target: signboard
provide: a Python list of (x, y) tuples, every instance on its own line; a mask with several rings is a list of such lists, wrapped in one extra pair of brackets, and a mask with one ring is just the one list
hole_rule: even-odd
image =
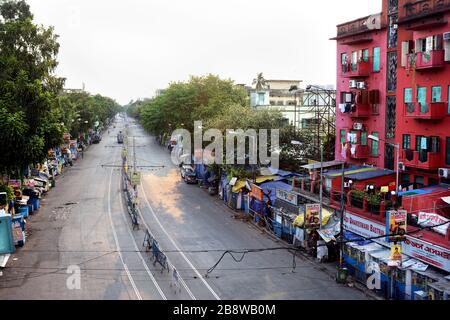
[(387, 212), (386, 217), (386, 235), (396, 235), (387, 237), (386, 241), (391, 242), (398, 242), (406, 240), (407, 226), (407, 210), (399, 210), (397, 211), (393, 210)]
[(263, 191), (261, 188), (254, 184), (252, 184), (251, 189), (251, 197), (256, 199), (260, 201), (262, 201), (264, 200), (264, 196)]
[(402, 254), (401, 245), (395, 244), (397, 245), (393, 245), (391, 249), (391, 253), (390, 260), (395, 261), (402, 261)]
[(298, 206), (298, 198), (297, 194), (290, 192), (282, 190), (277, 189), (276, 191), (276, 195), (277, 199), (279, 199), (289, 203), (293, 205)]
[[(438, 233), (442, 235), (446, 236), (447, 232), (448, 227), (449, 228), (450, 221), (450, 220), (446, 218), (434, 213), (430, 213), (420, 212), (418, 216), (418, 224), (423, 227), (426, 227), (439, 226), (432, 229), (433, 230)], [(449, 223), (445, 224), (447, 222), (449, 222)]]
[(141, 181), (141, 173), (139, 172), (133, 172), (131, 175), (131, 181), (133, 185), (140, 185)]
[[(382, 224), (365, 219), (358, 216), (350, 213), (347, 211), (344, 217), (344, 228), (349, 231), (361, 236), (365, 238), (371, 238), (378, 237), (386, 235), (386, 227)], [(382, 245), (391, 247), (386, 241), (385, 236), (384, 238), (374, 239), (373, 241)]]
[(319, 228), (320, 226), (320, 204), (308, 204), (305, 206), (306, 214), (306, 220), (305, 227), (308, 229)]
[(443, 270), (450, 273), (450, 250), (443, 248), (421, 240), (407, 236), (407, 239), (402, 243), (402, 247), (403, 253), (411, 257)]

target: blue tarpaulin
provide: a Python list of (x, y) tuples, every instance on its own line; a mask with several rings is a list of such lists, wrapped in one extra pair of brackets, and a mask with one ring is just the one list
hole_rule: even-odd
[(273, 204), (275, 202), (276, 198), (276, 191), (277, 189), (287, 191), (291, 191), (293, 190), (292, 185), (287, 184), (280, 181), (273, 181), (271, 182), (267, 182), (260, 185), (265, 195), (265, 200), (267, 200), (266, 196), (270, 193), (270, 198)]
[[(372, 243), (372, 241), (368, 240), (364, 240), (364, 238), (363, 237), (349, 231), (344, 231), (344, 237), (346, 241), (351, 241), (356, 240), (355, 243), (361, 246), (366, 245)], [(358, 241), (359, 240), (361, 241)]]

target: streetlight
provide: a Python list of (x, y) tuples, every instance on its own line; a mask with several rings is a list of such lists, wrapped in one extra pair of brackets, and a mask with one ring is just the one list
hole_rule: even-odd
[[(320, 228), (319, 228), (321, 231), (322, 227), (322, 222), (323, 202), (323, 145), (324, 144), (320, 143), (320, 154), (321, 158), (320, 163), (321, 163), (320, 170), (320, 189), (319, 194), (320, 210), (319, 212)], [(294, 145), (300, 146), (304, 144), (303, 143), (294, 140), (290, 142), (293, 146)]]
[(398, 196), (399, 186), (399, 170), (400, 154), (400, 144), (394, 144), (382, 139), (378, 137), (373, 135), (369, 135), (368, 138), (369, 139), (377, 142), (381, 141), (385, 142), (385, 144), (391, 145), (397, 149), (397, 159), (396, 178), (396, 193)]

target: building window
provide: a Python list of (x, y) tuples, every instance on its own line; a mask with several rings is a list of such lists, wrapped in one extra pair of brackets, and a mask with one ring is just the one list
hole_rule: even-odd
[(258, 105), (262, 106), (265, 105), (265, 93), (258, 93)]
[(406, 150), (411, 150), (411, 136), (410, 134), (406, 134), (404, 135), (403, 136), (403, 149)]
[(361, 145), (363, 146), (367, 146), (367, 132), (361, 132)]
[[(375, 157), (379, 155), (379, 142), (374, 140), (371, 140), (371, 155)], [(380, 137), (379, 136), (378, 132), (372, 132), (372, 135), (376, 137)]]
[(448, 112), (450, 115), (450, 86), (448, 86)]
[(347, 143), (346, 142), (346, 130), (344, 129), (342, 130), (340, 130), (340, 142), (343, 144)]
[(439, 181), (437, 179), (433, 178), (429, 178), (428, 181), (428, 186), (434, 186), (439, 185)]
[(352, 62), (351, 60), (352, 66), (352, 71), (357, 71), (358, 55), (357, 51), (353, 51), (355, 52), (352, 52)]
[(416, 187), (417, 188), (421, 188), (425, 187), (424, 181), (424, 177), (422, 176), (415, 176), (414, 182)]
[(361, 59), (362, 61), (367, 62), (369, 61), (369, 49), (364, 49), (363, 51), (362, 49)]
[(450, 137), (447, 137), (446, 140), (446, 165), (450, 166)]
[(405, 173), (402, 174), (402, 180), (401, 178), (402, 185), (409, 185), (411, 180), (410, 179), (410, 175)]
[(349, 141), (352, 145), (356, 145), (358, 143), (357, 138), (357, 132), (352, 130), (351, 132), (350, 130), (349, 137)]
[(272, 100), (271, 99), (270, 104), (271, 106), (275, 106), (276, 104), (276, 102)]
[(347, 53), (342, 53), (341, 56), (341, 64), (343, 65), (347, 65), (348, 63), (347, 58), (348, 60)]
[(379, 72), (380, 70), (380, 65), (381, 61), (380, 60), (381, 56), (381, 52), (379, 47), (377, 47), (373, 49), (373, 71), (375, 72)]
[(409, 104), (413, 102), (413, 96), (412, 98), (413, 93), (412, 88), (405, 88), (404, 91), (404, 102), (405, 104)]
[(428, 109), (427, 104), (427, 88), (425, 87), (418, 87), (417, 90), (417, 102), (419, 103), (421, 112), (423, 113), (427, 113)]
[(432, 89), (432, 102), (441, 102), (441, 94), (442, 90), (441, 86), (433, 86)]

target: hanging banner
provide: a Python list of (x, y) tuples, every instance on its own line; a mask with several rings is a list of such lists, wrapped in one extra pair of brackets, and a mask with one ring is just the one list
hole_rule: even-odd
[(435, 245), (412, 237), (408, 236), (405, 242), (402, 243), (403, 253), (409, 256), (450, 273), (450, 250)]
[(399, 210), (397, 211), (393, 210), (387, 212), (386, 217), (386, 235), (396, 235), (394, 236), (388, 236), (386, 241), (391, 242), (398, 242), (406, 240), (407, 226), (407, 210)]
[(306, 223), (305, 225), (306, 229), (312, 229), (319, 228), (320, 226), (320, 204), (308, 204), (305, 206), (306, 210)]
[(251, 189), (251, 197), (256, 199), (260, 201), (262, 201), (264, 200), (264, 196), (263, 191), (261, 188), (254, 184), (252, 184)]
[(298, 206), (298, 198), (297, 194), (290, 192), (278, 189), (276, 191), (276, 195), (277, 199), (279, 199), (289, 203), (295, 206)]
[(437, 226), (435, 225), (439, 226), (432, 229), (432, 230), (442, 235), (446, 236), (450, 223), (450, 220), (446, 218), (434, 213), (430, 213), (420, 212), (418, 216), (418, 224), (423, 227), (428, 227)]

